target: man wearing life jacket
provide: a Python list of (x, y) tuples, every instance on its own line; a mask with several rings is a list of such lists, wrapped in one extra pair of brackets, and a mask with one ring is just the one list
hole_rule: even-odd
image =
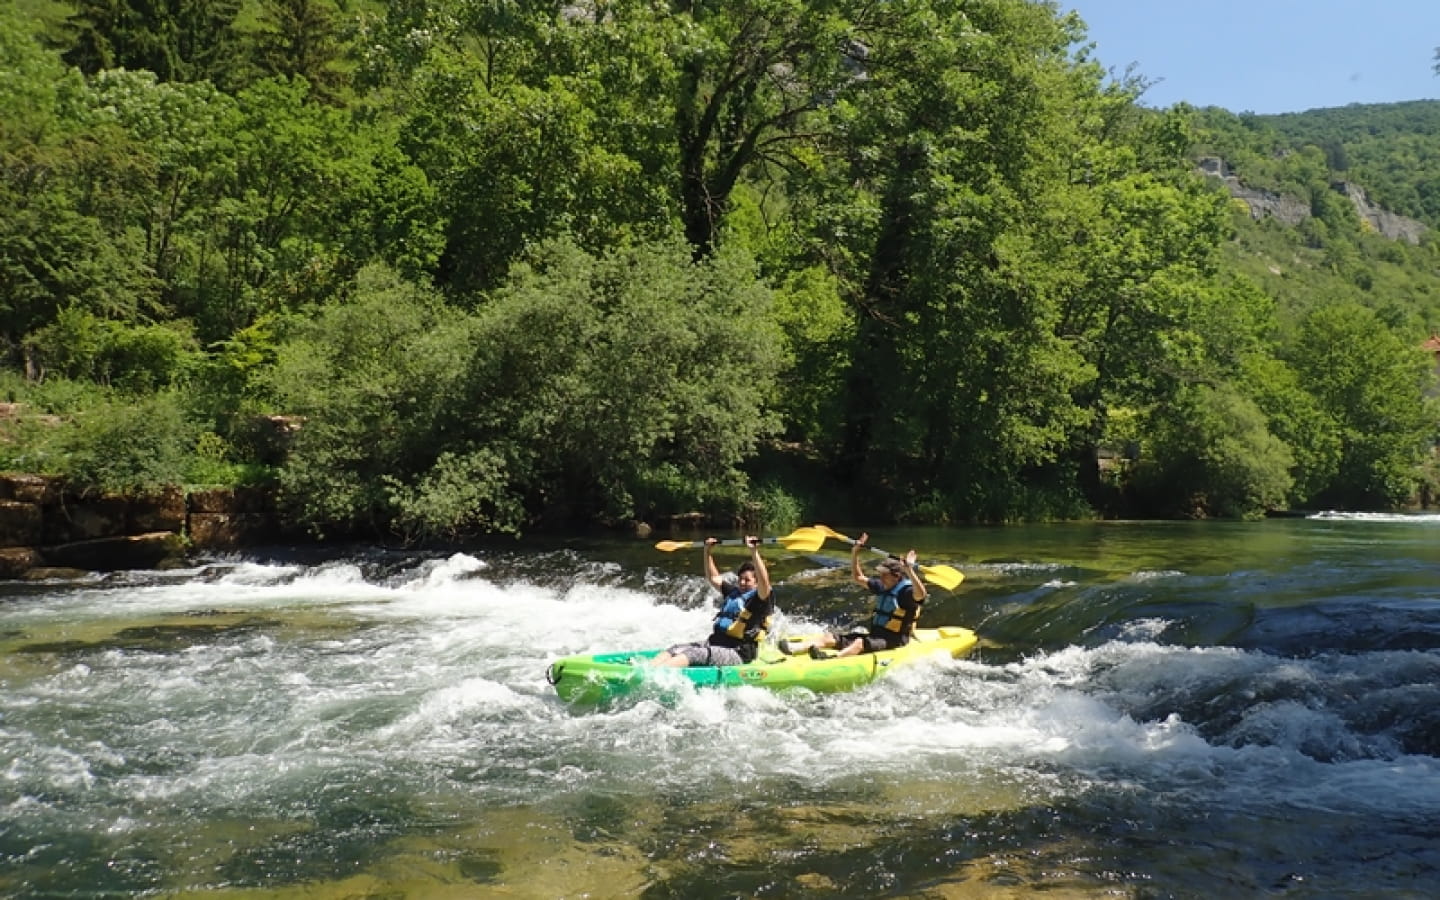
[[(888, 557), (878, 563), (874, 577), (866, 576), (858, 557), (869, 537), (865, 532), (854, 543), (852, 549), (852, 578), (875, 595), (875, 604), (867, 621), (868, 631), (838, 635), (828, 632), (813, 641), (792, 644), (782, 640), (778, 646), (782, 652), (794, 654), (808, 652), (814, 658), (825, 658), (834, 655), (843, 657), (903, 647), (910, 640), (928, 591), (915, 570), (917, 552), (912, 548), (904, 558)], [(838, 647), (838, 653), (832, 654), (826, 651)]]
[(751, 551), (751, 560), (739, 565), (733, 583), (720, 573), (712, 557), (712, 547), (719, 541), (712, 537), (705, 540), (704, 563), (707, 580), (721, 593), (721, 606), (714, 619), (712, 631), (705, 641), (672, 646), (655, 657), (652, 664), (677, 667), (694, 666), (738, 666), (754, 660), (760, 643), (770, 626), (774, 610), (773, 592), (767, 569), (760, 553), (760, 539), (748, 535), (745, 540)]

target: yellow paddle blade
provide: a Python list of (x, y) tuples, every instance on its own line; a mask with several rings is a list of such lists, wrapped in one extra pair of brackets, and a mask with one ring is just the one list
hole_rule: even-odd
[[(964, 578), (964, 574), (951, 566), (943, 565), (929, 566), (921, 565), (917, 567), (927, 580), (947, 590), (953, 590), (960, 585)], [(828, 537), (853, 544), (854, 540), (822, 524), (817, 524), (811, 527)], [(888, 552), (878, 548), (870, 547), (870, 551), (888, 556)]]
[(703, 542), (670, 541), (659, 541), (655, 546), (657, 550), (665, 552), (671, 552), (682, 549), (686, 549), (701, 546)]
[(810, 538), (816, 538), (825, 539), (828, 535), (821, 529), (811, 526), (800, 526), (788, 535), (782, 537), (777, 540), (783, 541), (789, 539)]
[(954, 590), (964, 580), (964, 574), (953, 567), (944, 565), (930, 566), (922, 565), (918, 568), (927, 581), (931, 582), (947, 590)]
[(824, 534), (816, 532), (808, 534), (802, 534), (798, 531), (789, 535), (774, 539), (788, 550), (808, 553), (818, 551), (823, 545), (826, 538)]

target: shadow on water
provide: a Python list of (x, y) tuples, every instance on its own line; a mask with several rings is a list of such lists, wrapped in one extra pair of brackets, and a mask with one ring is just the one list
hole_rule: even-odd
[(226, 883), (245, 886), (272, 888), (281, 885), (306, 883), (347, 877), (383, 862), (385, 857), (396, 852), (390, 845), (398, 836), (416, 833), (415, 814), (403, 804), (379, 798), (368, 798), (363, 802), (347, 802), (319, 807), (301, 830), (276, 837), (262, 845), (241, 851), (224, 864), (220, 874)]
[[(196, 646), (210, 644), (219, 639), (233, 639), (246, 637), (265, 630), (279, 627), (282, 623), (275, 619), (247, 616), (239, 621), (224, 623), (190, 622), (175, 624), (162, 624), (122, 628), (106, 638), (91, 640), (71, 640), (38, 642), (18, 645), (12, 652), (26, 654), (55, 654), (70, 657), (113, 651), (139, 651), (163, 654), (179, 653)], [(191, 614), (198, 617), (233, 615), (214, 611)]]
[(649, 900), (742, 897), (787, 898), (965, 896), (1021, 896), (1037, 891), (1049, 896), (1203, 897), (1279, 895), (1316, 896), (1367, 896), (1348, 864), (1331, 859), (1327, 849), (1345, 841), (1370, 860), (1377, 882), (1404, 877), (1407, 871), (1440, 866), (1439, 828), (1400, 836), (1378, 834), (1355, 818), (1303, 814), (1306, 836), (1296, 839), (1294, 813), (1255, 814), (1155, 800), (1154, 796), (1110, 792), (1078, 801), (967, 815), (898, 817), (882, 821), (866, 806), (794, 804), (729, 811), (677, 810), (646, 843), (652, 878), (641, 895)]

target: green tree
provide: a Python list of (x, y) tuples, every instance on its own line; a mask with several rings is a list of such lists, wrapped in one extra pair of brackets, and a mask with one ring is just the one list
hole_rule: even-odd
[(1143, 463), (1131, 486), (1144, 498), (1150, 512), (1168, 516), (1213, 516), (1251, 518), (1283, 506), (1293, 483), (1289, 471), (1295, 460), (1284, 443), (1268, 431), (1266, 417), (1254, 403), (1228, 386), (1212, 387), (1203, 385), (1183, 390), (1150, 418), (1150, 437), (1144, 442)]
[(691, 263), (688, 248), (676, 241), (595, 258), (566, 243), (542, 251), (473, 315), (447, 310), (435, 296), (375, 269), (363, 272), (351, 301), (327, 306), (315, 321), (302, 324), (282, 346), (271, 386), (281, 407), (307, 417), (280, 481), (298, 520), (325, 534), (391, 529), (416, 537), (483, 531), (517, 531), (534, 523), (616, 519), (698, 505), (734, 513), (741, 512), (745, 480), (739, 467), (776, 422), (766, 411), (780, 363), (778, 336), (769, 320), (769, 295), (742, 260), (723, 255), (704, 264)]
[(310, 84), (315, 97), (325, 102), (335, 104), (341, 100), (350, 80), (346, 64), (348, 47), (334, 0), (260, 0), (257, 26), (246, 34), (249, 61), (263, 77), (302, 78)]
[(1300, 508), (1310, 508), (1335, 480), (1340, 471), (1342, 444), (1340, 424), (1302, 386), (1296, 370), (1282, 360), (1263, 354), (1254, 354), (1243, 365), (1243, 389), (1266, 415), (1270, 432), (1286, 444), (1295, 462), (1291, 470), (1293, 483), (1287, 505)]
[(8, 63), (0, 84), (0, 206), (7, 211), (0, 221), (0, 350), (17, 361), (25, 334), (51, 321), (61, 307), (77, 304), (99, 315), (126, 317), (147, 306), (157, 289), (134, 238), (116, 227), (117, 190), (136, 170), (124, 136), (93, 127), (84, 116), (86, 85), (73, 71), (67, 71), (56, 54), (43, 48), (16, 10), (6, 7), (0, 11), (0, 54)]
[(106, 71), (92, 79), (88, 101), (95, 126), (124, 146), (134, 162), (115, 207), (124, 219), (111, 226), (121, 231), (135, 230), (142, 238), (141, 262), (164, 287), (164, 313), (173, 316), (194, 316), (199, 285), (219, 269), (219, 261), (206, 242), (207, 222), (216, 214), (225, 195), (225, 185), (234, 181), (235, 136), (240, 123), (237, 103), (208, 83), (163, 83), (151, 71)]
[[(868, 46), (865, 82), (826, 110), (834, 134), (845, 137), (838, 160), (823, 159), (789, 183), (805, 201), (814, 255), (842, 274), (844, 291), (859, 313), (844, 395), (844, 424), (830, 448), (836, 474), (862, 491), (877, 490), (896, 499), (892, 514), (994, 519), (1075, 511), (1071, 449), (1095, 424), (1107, 389), (1144, 365), (1124, 365), (1124, 353), (1137, 333), (1154, 348), (1179, 316), (1170, 308), (1193, 299), (1223, 205), (1179, 176), (1183, 145), (1136, 115), (1130, 86), (1107, 89), (1098, 66), (1074, 64), (1065, 51), (1082, 34), (1077, 21), (1042, 5), (995, 1), (955, 9), (929, 4)], [(1162, 165), (1147, 158), (1152, 142), (1172, 149)]]
[(363, 83), (380, 83), (404, 105), (400, 144), (437, 190), (438, 209), (445, 221), (445, 246), (437, 263), (436, 280), (458, 296), (495, 287), (528, 245), (568, 234), (592, 251), (667, 231), (673, 208), (656, 156), (656, 121), (663, 121), (665, 106), (651, 93), (652, 71), (664, 57), (628, 54), (611, 26), (559, 14), (549, 5), (524, 2), (519, 4), (389, 3), (383, 18), (365, 25)]
[(1351, 303), (1315, 309), (1304, 321), (1289, 361), (1299, 374), (1302, 386), (1315, 397), (1324, 413), (1337, 424), (1340, 438), (1340, 458), (1336, 477), (1325, 489), (1316, 492), (1315, 500), (1346, 508), (1392, 507), (1408, 499), (1414, 489), (1418, 469), (1435, 431), (1436, 412), (1424, 392), (1435, 380), (1428, 356), (1390, 331), (1371, 310)]
[(289, 310), (335, 293), (371, 257), (387, 259), (409, 271), (432, 268), (440, 247), (434, 191), (420, 172), (398, 152), (393, 125), (356, 120), (348, 112), (313, 101), (304, 79), (265, 79), (231, 97), (206, 84), (161, 83), (149, 72), (105, 71), (93, 79), (92, 116), (130, 150), (133, 173), (124, 186), (124, 202), (117, 202), (118, 230), (144, 238), (140, 260), (164, 287), (161, 299), (164, 315), (194, 319), (203, 342), (222, 340), (266, 311)]
[(87, 74), (116, 68), (151, 71), (162, 81), (199, 81), (208, 79), (225, 86), (238, 58), (238, 36), (232, 27), (242, 7), (241, 0), (76, 0), (74, 13), (67, 19), (66, 30), (70, 46), (64, 60)]

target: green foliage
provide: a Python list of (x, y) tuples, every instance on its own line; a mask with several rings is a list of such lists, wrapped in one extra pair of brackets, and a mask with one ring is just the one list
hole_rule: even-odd
[(443, 311), (436, 298), (378, 270), (365, 273), (350, 303), (328, 307), (313, 323), (303, 324), (281, 350), (272, 385), (279, 402), (307, 419), (281, 475), (282, 486), (299, 520), (324, 533), (391, 526), (417, 538), (475, 530), (512, 531), (531, 521), (561, 521), (598, 514), (619, 519), (649, 511), (661, 491), (666, 502), (736, 508), (744, 482), (739, 466), (774, 422), (762, 410), (779, 365), (778, 338), (767, 318), (769, 297), (741, 262), (722, 255), (711, 263), (693, 264), (685, 247), (671, 242), (597, 260), (568, 245), (549, 246), (472, 316)]
[(445, 321), (435, 295), (407, 284), (382, 267), (363, 270), (348, 301), (329, 304), (310, 320), (297, 321), (281, 347), (263, 388), (284, 409), (305, 419), (279, 477), (281, 497), (296, 522), (321, 535), (378, 529), (391, 515), (384, 477), (410, 478), (429, 465), (444, 448), (427, 446), (434, 438), (438, 419), (459, 405), (452, 388), (462, 375), (469, 339), (466, 319)]
[(1315, 399), (1323, 413), (1335, 423), (1340, 438), (1340, 458), (1335, 479), (1315, 495), (1318, 501), (1349, 508), (1394, 507), (1410, 497), (1416, 486), (1416, 475), (1436, 431), (1437, 411), (1425, 392), (1435, 384), (1432, 363), (1426, 354), (1400, 340), (1371, 310), (1355, 305), (1336, 305), (1317, 309), (1304, 320), (1290, 361), (1302, 385)]
[[(493, 351), (480, 359), (469, 387), (472, 396), (487, 399), (504, 434), (534, 437), (534, 472), (542, 474), (551, 515), (567, 516), (588, 508), (615, 519), (650, 513), (662, 497), (650, 494), (659, 487), (668, 501), (734, 511), (745, 483), (739, 467), (753, 451), (759, 438), (776, 430), (776, 420), (766, 412), (782, 360), (778, 334), (769, 315), (771, 299), (746, 260), (729, 253), (696, 264), (685, 245), (672, 241), (596, 258), (563, 244), (547, 247), (480, 311), (480, 336)], [(537, 339), (538, 335), (562, 335), (560, 340)], [(679, 498), (670, 493), (678, 485), (685, 490)]]
[(54, 465), (45, 469), (62, 475), (79, 488), (110, 492), (140, 492), (162, 486), (182, 483), (195, 438), (195, 429), (186, 421), (180, 400), (172, 391), (151, 395), (133, 402), (117, 401), (95, 406), (76, 416), (74, 423), (62, 428), (56, 440)]
[(183, 480), (186, 485), (224, 486), (269, 486), (273, 483), (274, 473), (269, 467), (248, 459), (237, 458), (235, 449), (222, 437), (214, 432), (206, 431), (198, 435), (192, 452), (185, 464)]
[(1336, 420), (1323, 409), (1315, 397), (1302, 387), (1298, 373), (1283, 361), (1272, 357), (1257, 355), (1247, 359), (1242, 367), (1244, 390), (1266, 415), (1269, 430), (1288, 447), (1294, 459), (1291, 475), (1294, 482), (1286, 504), (1293, 508), (1311, 508), (1335, 480), (1340, 471), (1342, 446), (1340, 429)]
[(763, 530), (774, 533), (787, 532), (802, 524), (805, 511), (803, 503), (783, 486), (772, 482), (764, 482), (757, 485), (753, 493), (752, 502), (756, 512), (754, 525)]
[(1332, 169), (1343, 170), (1349, 178), (1365, 186), (1371, 200), (1386, 209), (1420, 219), (1432, 227), (1440, 227), (1440, 135), (1440, 101), (1429, 100), (1377, 105), (1358, 104), (1293, 114), (1259, 117), (1284, 146), (1327, 148), (1332, 164), (1339, 155), (1347, 165), (1330, 165)]
[(1201, 386), (1186, 391), (1152, 415), (1142, 463), (1133, 482), (1134, 491), (1151, 504), (1154, 511), (1169, 515), (1192, 515), (1251, 518), (1283, 506), (1293, 483), (1289, 471), (1295, 461), (1286, 445), (1268, 431), (1265, 416), (1254, 403), (1230, 387)]
[(260, 0), (256, 26), (243, 32), (247, 58), (262, 77), (301, 78), (311, 85), (317, 97), (329, 103), (338, 103), (348, 85), (349, 77), (344, 60), (347, 53), (347, 41), (342, 29), (340, 13), (333, 0)]
[[(1384, 239), (1335, 185), (1343, 177), (1385, 207), (1440, 224), (1440, 103), (1398, 104), (1273, 117), (1137, 106), (1142, 80), (1110, 77), (1091, 56), (1079, 17), (1029, 0), (812, 5), (795, 0), (566, 6), (448, 1), (337, 5), (330, 0), (80, 2), (71, 7), (29, 1), (0, 10), (0, 363), (30, 377), (5, 383), (28, 407), (76, 425), (8, 424), (5, 454), (59, 470), (89, 412), (156, 393), (185, 411), (182, 477), (211, 483), (261, 478), (282, 447), (262, 439), (261, 414), (304, 424), (278, 477), (295, 519), (324, 534), (392, 532), (414, 539), (698, 510), (777, 523), (825, 497), (863, 497), (868, 517), (949, 522), (1068, 516), (1142, 494), (1157, 511), (1245, 516), (1277, 504), (1389, 505), (1407, 499), (1436, 420), (1413, 347), (1440, 325), (1440, 241)], [(1248, 185), (1293, 197), (1311, 214), (1297, 228), (1253, 219), (1216, 184), (1193, 173), (1192, 151), (1222, 155)], [(1121, 440), (1149, 448), (1137, 465), (1098, 470), (1095, 447)], [(59, 9), (74, 28), (38, 36)]]
[(235, 66), (238, 54), (238, 36), (232, 26), (242, 7), (242, 0), (74, 0), (75, 10), (66, 23), (70, 46), (65, 55), (66, 61), (90, 75), (105, 69), (148, 70), (164, 81), (212, 81), (222, 84)]
[(505, 459), (492, 449), (481, 448), (460, 454), (443, 451), (431, 468), (412, 484), (390, 476), (383, 478), (395, 516), (391, 526), (408, 539), (435, 537), (455, 538), (470, 533), (479, 523), (495, 531), (518, 533), (518, 524), (526, 517), (520, 499), (510, 487), (511, 480)]
[(147, 392), (177, 384), (197, 362), (198, 351), (185, 323), (153, 325), (133, 325), (101, 319), (82, 309), (71, 307), (59, 311), (54, 322), (26, 337), (25, 346), (30, 364), (43, 372), (71, 379), (86, 379), (132, 392)]

